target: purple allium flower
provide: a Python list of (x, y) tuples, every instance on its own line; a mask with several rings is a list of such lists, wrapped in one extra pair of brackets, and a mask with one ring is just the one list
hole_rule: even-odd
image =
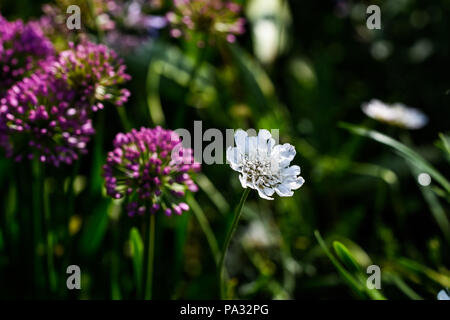
[(20, 20), (9, 22), (0, 15), (0, 97), (17, 81), (29, 75), (34, 71), (54, 59), (55, 53), (52, 43), (45, 36), (38, 24), (32, 22), (25, 24)]
[[(190, 39), (192, 31), (206, 34), (213, 43), (218, 38), (222, 38), (231, 43), (236, 40), (236, 35), (240, 35), (244, 33), (245, 18), (240, 17), (241, 10), (241, 6), (233, 1), (221, 0), (173, 0), (175, 10), (168, 13), (167, 18), (172, 27), (171, 34), (174, 38), (184, 35)], [(198, 43), (199, 46), (203, 46), (205, 43)]]
[(130, 132), (117, 134), (114, 141), (114, 150), (108, 153), (106, 163), (103, 168), (107, 194), (116, 199), (126, 197), (127, 205), (127, 211), (130, 216), (147, 212), (154, 213), (161, 210), (167, 215), (178, 214), (188, 210), (189, 206), (181, 200), (187, 191), (196, 192), (198, 188), (191, 178), (190, 173), (200, 170), (200, 164), (193, 161), (192, 149), (183, 148), (180, 137), (173, 131), (163, 129), (159, 126), (152, 129), (143, 127), (139, 130), (134, 129)]
[(129, 91), (118, 88), (118, 84), (122, 83), (131, 77), (125, 73), (125, 66), (116, 58), (115, 54), (104, 46), (91, 43), (84, 43), (61, 53), (57, 59), (32, 75), (18, 82), (9, 89), (4, 97), (0, 99), (0, 144), (6, 151), (7, 157), (14, 157), (17, 162), (25, 158), (39, 157), (40, 161), (51, 163), (56, 166), (62, 163), (71, 164), (79, 155), (87, 152), (86, 146), (94, 132), (91, 119), (93, 112), (103, 108), (103, 102), (107, 101), (120, 106), (128, 99)]
[(103, 102), (109, 102), (121, 107), (128, 99), (130, 92), (125, 89), (119, 89), (118, 85), (128, 81), (131, 77), (125, 73), (126, 66), (124, 65), (122, 60), (117, 57), (116, 53), (105, 46), (89, 42), (85, 42), (78, 45), (69, 44), (70, 49), (62, 52), (56, 62), (52, 67), (55, 77), (63, 79), (68, 83), (69, 87), (77, 93), (79, 101), (91, 107), (94, 112), (103, 108)]

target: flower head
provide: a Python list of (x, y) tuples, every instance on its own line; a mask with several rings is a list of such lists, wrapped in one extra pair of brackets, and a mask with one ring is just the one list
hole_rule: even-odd
[(183, 35), (190, 37), (192, 32), (204, 33), (213, 38), (223, 38), (230, 42), (234, 42), (237, 35), (244, 34), (244, 29), (245, 19), (239, 16), (241, 11), (241, 6), (232, 1), (220, 0), (174, 0), (174, 11), (167, 13), (167, 18), (172, 26), (171, 35), (174, 37), (179, 37)]
[(229, 147), (227, 150), (227, 159), (232, 169), (240, 173), (239, 179), (243, 188), (249, 187), (258, 191), (259, 196), (265, 199), (273, 200), (272, 195), (276, 192), (279, 196), (286, 197), (293, 195), (293, 191), (301, 187), (305, 181), (300, 175), (300, 167), (296, 165), (290, 166), (290, 163), (295, 156), (296, 152), (294, 147), (290, 144), (276, 145), (269, 131), (264, 129), (259, 131), (258, 136), (249, 136), (244, 130), (238, 130), (235, 134), (236, 147)]
[(77, 45), (70, 44), (70, 49), (62, 52), (56, 62), (52, 67), (52, 71), (55, 75), (55, 77), (60, 78), (67, 82), (71, 89), (75, 90), (78, 94), (79, 101), (91, 107), (92, 111), (96, 111), (103, 108), (103, 103), (107, 101), (118, 106), (123, 105), (127, 100), (130, 94), (128, 90), (117, 87), (132, 78), (125, 71), (126, 67), (121, 59), (117, 57), (116, 53), (105, 46), (89, 42), (85, 42)]
[(181, 201), (187, 191), (197, 192), (198, 188), (191, 178), (190, 173), (200, 170), (200, 164), (193, 161), (192, 150), (183, 148), (179, 137), (175, 132), (157, 127), (152, 129), (148, 128), (134, 129), (130, 132), (117, 134), (114, 141), (114, 150), (108, 153), (106, 163), (103, 167), (107, 194), (116, 199), (127, 197), (127, 211), (130, 216), (147, 212), (154, 213), (161, 210), (167, 215), (174, 213), (179, 214), (189, 209), (188, 205)]
[(401, 103), (397, 103), (390, 105), (386, 104), (378, 100), (374, 99), (367, 103), (363, 103), (362, 108), (363, 112), (368, 116), (376, 120), (390, 124), (396, 126), (408, 129), (419, 129), (426, 125), (428, 121), (427, 116), (417, 109), (408, 107)]
[(94, 132), (91, 119), (93, 111), (103, 108), (103, 102), (107, 101), (120, 105), (124, 103), (129, 95), (128, 91), (118, 90), (117, 85), (130, 78), (124, 72), (125, 66), (118, 61), (114, 60), (115, 56), (105, 46), (86, 43), (62, 52), (58, 58), (30, 76), (23, 79), (9, 89), (4, 97), (0, 99), (0, 144), (6, 151), (7, 156), (14, 157), (16, 161), (37, 156), (43, 162), (47, 162), (57, 166), (61, 163), (71, 164), (79, 155), (87, 152), (86, 146)]
[(17, 81), (29, 75), (34, 71), (47, 63), (54, 58), (55, 52), (52, 44), (44, 35), (38, 24), (32, 22), (25, 24), (20, 20), (9, 22), (0, 15), (0, 97)]
[(86, 110), (74, 108), (75, 91), (69, 89), (65, 81), (54, 79), (50, 73), (40, 72), (32, 75), (15, 84), (0, 101), (0, 132), (2, 143), (8, 157), (14, 157), (17, 162), (25, 157), (30, 158), (37, 156), (43, 162), (53, 163), (57, 167), (61, 162), (69, 164), (78, 157), (78, 153), (86, 153), (86, 145), (94, 131), (88, 114)]

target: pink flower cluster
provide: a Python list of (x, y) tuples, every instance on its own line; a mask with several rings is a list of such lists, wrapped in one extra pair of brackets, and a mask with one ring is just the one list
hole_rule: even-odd
[(181, 200), (187, 191), (196, 192), (198, 188), (189, 174), (200, 170), (200, 164), (194, 161), (191, 149), (182, 148), (180, 137), (173, 131), (163, 129), (159, 126), (155, 128), (142, 128), (138, 130), (134, 129), (130, 132), (117, 134), (114, 141), (114, 150), (108, 153), (106, 163), (103, 168), (107, 194), (116, 199), (126, 197), (128, 214), (132, 216), (136, 214), (142, 215), (146, 212), (155, 213), (161, 210), (169, 217), (173, 213), (180, 215), (184, 211), (188, 210), (189, 206)]
[(52, 44), (44, 35), (41, 29), (36, 23), (32, 22), (25, 24), (20, 20), (9, 22), (0, 15), (0, 97), (17, 81), (30, 74), (35, 70), (54, 59), (55, 51)]
[(69, 44), (70, 49), (62, 52), (57, 60), (52, 66), (52, 71), (56, 77), (62, 79), (74, 90), (79, 94), (78, 98), (79, 102), (88, 104), (94, 112), (104, 107), (102, 103), (107, 101), (121, 107), (128, 99), (130, 92), (126, 89), (120, 89), (117, 87), (132, 78), (125, 71), (126, 67), (116, 53), (104, 45), (85, 42), (76, 46), (73, 43)]
[(131, 77), (125, 73), (125, 67), (107, 47), (87, 42), (76, 46), (71, 45), (69, 50), (62, 52), (55, 60), (50, 62), (34, 73), (13, 85), (0, 100), (0, 144), (6, 151), (6, 155), (20, 161), (25, 158), (38, 157), (40, 161), (50, 163), (57, 166), (61, 163), (71, 164), (79, 155), (87, 152), (86, 146), (94, 132), (92, 124), (92, 113), (103, 108), (103, 102), (107, 101), (120, 106), (128, 99), (129, 91), (117, 87)]

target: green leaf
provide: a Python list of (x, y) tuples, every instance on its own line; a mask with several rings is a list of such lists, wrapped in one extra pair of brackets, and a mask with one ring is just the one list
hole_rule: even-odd
[(347, 248), (340, 242), (334, 240), (333, 245), (336, 254), (339, 258), (350, 271), (351, 272), (358, 272), (360, 271), (360, 267), (358, 263)]
[(165, 119), (160, 99), (159, 90), (160, 79), (160, 75), (162, 71), (162, 62), (158, 61), (153, 61), (148, 65), (148, 70), (146, 83), (147, 91), (147, 103), (149, 110), (150, 115), (152, 122), (156, 125), (165, 125)]
[(409, 162), (422, 172), (426, 172), (431, 176), (450, 194), (450, 182), (442, 175), (430, 164), (421, 156), (416, 152), (410, 148), (396, 140), (386, 135), (381, 133), (374, 130), (370, 130), (363, 127), (358, 126), (347, 123), (340, 123), (339, 127), (346, 129), (355, 134), (368, 137), (378, 142), (391, 147), (399, 153), (399, 155)]
[(143, 251), (144, 249), (143, 242), (138, 229), (134, 226), (130, 231), (130, 237), (129, 235), (130, 240), (132, 257), (136, 284), (138, 295), (136, 296), (140, 297), (142, 292), (143, 278), (142, 268), (143, 264)]

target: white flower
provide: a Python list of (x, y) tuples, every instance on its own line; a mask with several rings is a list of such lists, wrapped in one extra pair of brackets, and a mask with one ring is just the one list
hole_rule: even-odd
[(268, 230), (264, 222), (255, 219), (251, 221), (251, 222), (246, 229), (242, 237), (242, 242), (245, 247), (257, 249), (260, 248), (266, 248), (274, 246), (278, 244), (279, 240), (278, 233), (273, 230)]
[(419, 129), (426, 125), (428, 121), (427, 116), (418, 109), (408, 107), (403, 104), (399, 103), (395, 103), (391, 105), (385, 103), (376, 99), (372, 99), (369, 103), (364, 103), (361, 107), (364, 113), (368, 116), (379, 121), (394, 125), (408, 129)]
[(448, 290), (441, 290), (438, 294), (437, 299), (440, 300), (450, 300), (450, 291)]
[(275, 145), (275, 141), (268, 130), (260, 130), (257, 136), (250, 136), (244, 131), (239, 129), (235, 134), (236, 147), (229, 147), (227, 150), (227, 159), (232, 169), (240, 173), (239, 179), (243, 188), (249, 187), (258, 191), (259, 196), (265, 199), (273, 200), (272, 195), (276, 192), (279, 196), (286, 197), (293, 195), (293, 191), (301, 187), (305, 181), (300, 175), (300, 167), (296, 165), (289, 166), (296, 153), (295, 149), (291, 144)]

